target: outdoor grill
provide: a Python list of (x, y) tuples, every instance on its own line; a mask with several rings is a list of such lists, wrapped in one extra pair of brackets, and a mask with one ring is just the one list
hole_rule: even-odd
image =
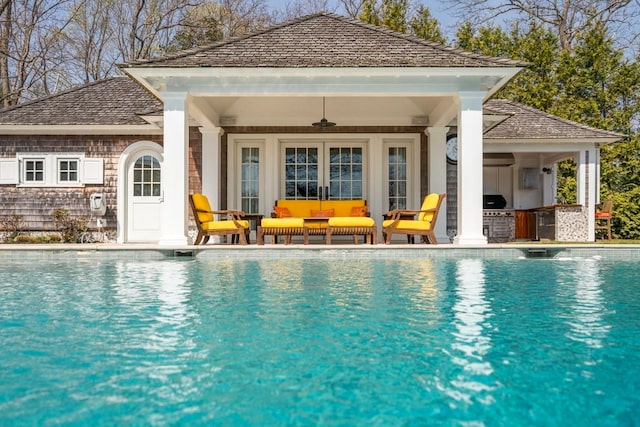
[(515, 239), (515, 210), (511, 209), (505, 209), (507, 201), (501, 194), (495, 195), (483, 195), (483, 233), (487, 238), (489, 243), (504, 243)]

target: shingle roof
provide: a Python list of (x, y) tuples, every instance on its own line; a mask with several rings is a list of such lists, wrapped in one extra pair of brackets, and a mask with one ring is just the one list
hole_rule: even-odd
[(626, 135), (599, 129), (561, 118), (515, 102), (502, 99), (491, 99), (486, 102), (483, 107), (484, 114), (508, 115), (508, 118), (483, 134), (485, 139), (507, 140), (522, 139), (526, 140), (537, 139), (554, 140), (609, 138), (623, 139)]
[(149, 124), (139, 116), (163, 110), (163, 103), (129, 77), (113, 77), (73, 88), (67, 91), (12, 107), (0, 111), (0, 124), (41, 125), (142, 125)]
[(121, 66), (126, 67), (272, 67), (276, 68), (289, 67), (297, 68), (312, 67), (516, 67), (527, 66), (522, 62), (474, 54), (435, 43), (426, 40), (329, 13), (322, 12), (286, 22), (264, 30), (234, 38), (211, 45), (153, 59), (134, 61)]

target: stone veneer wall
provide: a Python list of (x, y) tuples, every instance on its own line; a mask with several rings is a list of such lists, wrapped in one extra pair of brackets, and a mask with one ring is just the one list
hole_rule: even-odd
[(558, 241), (573, 242), (585, 242), (589, 240), (588, 229), (588, 221), (587, 208), (579, 206), (558, 206), (555, 213), (556, 219), (556, 238)]

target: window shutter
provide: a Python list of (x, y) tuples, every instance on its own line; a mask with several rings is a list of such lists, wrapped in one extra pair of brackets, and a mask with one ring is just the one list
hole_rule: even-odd
[(103, 184), (103, 159), (93, 158), (85, 158), (83, 162), (83, 184)]
[(17, 158), (12, 158), (8, 159), (0, 159), (0, 184), (12, 184), (16, 185), (19, 184), (19, 164)]

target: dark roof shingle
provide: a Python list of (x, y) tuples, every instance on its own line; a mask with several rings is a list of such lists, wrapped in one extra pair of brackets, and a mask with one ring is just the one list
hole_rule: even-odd
[(0, 124), (39, 125), (142, 125), (149, 124), (139, 116), (163, 110), (163, 103), (129, 77), (113, 77), (87, 84), (50, 96), (5, 109), (0, 111)]
[(483, 106), (484, 114), (506, 115), (511, 116), (483, 134), (485, 139), (507, 140), (522, 139), (526, 140), (537, 139), (554, 140), (609, 138), (623, 139), (626, 135), (599, 129), (561, 118), (515, 102), (503, 99), (490, 99)]
[(211, 45), (153, 59), (134, 61), (121, 65), (125, 67), (289, 67), (295, 68), (314, 67), (516, 67), (527, 66), (522, 62), (474, 54), (435, 43), (426, 40), (329, 13), (322, 12), (286, 22), (264, 30), (234, 38)]

